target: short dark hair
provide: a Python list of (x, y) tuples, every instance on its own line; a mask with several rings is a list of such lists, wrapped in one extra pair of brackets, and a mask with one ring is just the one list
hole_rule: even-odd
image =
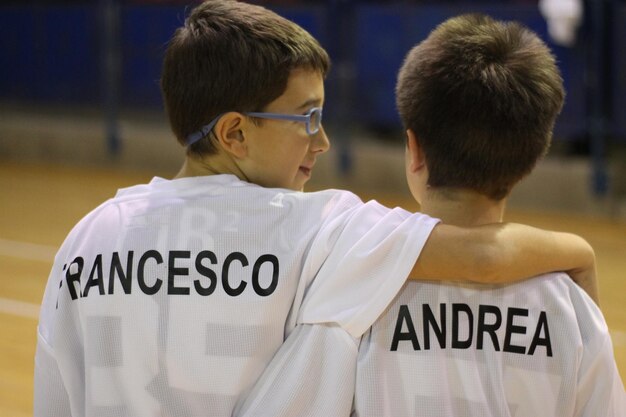
[[(167, 48), (163, 65), (161, 88), (172, 131), (180, 143), (184, 144), (187, 136), (196, 131), (223, 112), (232, 111), (248, 112), (259, 111), (284, 93), (290, 73), (295, 69), (310, 69), (326, 76), (330, 66), (330, 60), (326, 52), (310, 34), (298, 25), (260, 6), (227, 0), (208, 0), (193, 9), (182, 27), (177, 29)], [(216, 147), (209, 135), (189, 147), (188, 151), (199, 155), (217, 153)]]
[(532, 170), (537, 162), (547, 151), (551, 141), (554, 122), (562, 107), (565, 94), (560, 73), (550, 50), (535, 33), (518, 23), (496, 21), (485, 15), (472, 14), (455, 17), (439, 25), (428, 37), (409, 52), (399, 73), (396, 90), (397, 106), (405, 128), (413, 131), (423, 147), (429, 171), (429, 186), (436, 187), (470, 188), (495, 200), (504, 198), (515, 184)]

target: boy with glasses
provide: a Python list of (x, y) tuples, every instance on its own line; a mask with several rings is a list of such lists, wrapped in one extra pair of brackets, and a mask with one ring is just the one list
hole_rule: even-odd
[(383, 311), (410, 275), (433, 279), (512, 280), (550, 270), (568, 270), (593, 279), (595, 258), (589, 245), (579, 237), (510, 224), (467, 229), (438, 224), (438, 219), (384, 207), (374, 201), (364, 203), (351, 192), (336, 190), (302, 193), (318, 157), (330, 147), (321, 122), (324, 93), (323, 80), (329, 68), (328, 55), (301, 27), (261, 7), (233, 1), (208, 1), (196, 7), (168, 45), (163, 67), (162, 90), (172, 131), (186, 150), (186, 159), (174, 180), (156, 178), (147, 184), (120, 190), (115, 197), (91, 212), (72, 230), (56, 256), (41, 309), (35, 376), (35, 416), (65, 415), (165, 415), (177, 417), (193, 415), (230, 416), (236, 404), (258, 377), (297, 322), (334, 324), (353, 335), (361, 335)]

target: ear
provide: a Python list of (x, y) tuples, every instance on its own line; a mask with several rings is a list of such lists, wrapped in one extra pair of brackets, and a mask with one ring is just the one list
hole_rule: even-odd
[(244, 127), (247, 122), (246, 118), (241, 113), (233, 112), (228, 112), (222, 116), (214, 128), (214, 132), (221, 147), (228, 153), (239, 159), (243, 158), (247, 156), (247, 145), (243, 133)]
[(408, 162), (408, 167), (410, 172), (415, 173), (421, 170), (426, 168), (426, 160), (425, 155), (419, 141), (417, 137), (413, 131), (409, 129), (406, 131), (407, 135), (407, 149), (406, 151), (409, 159)]

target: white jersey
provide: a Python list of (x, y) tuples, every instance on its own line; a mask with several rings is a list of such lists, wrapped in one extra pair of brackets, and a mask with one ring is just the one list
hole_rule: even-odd
[(310, 193), (264, 188), (241, 181), (230, 174), (172, 180), (154, 179), (151, 183), (120, 190), (115, 197), (91, 212), (71, 231), (56, 256), (44, 296), (39, 323), (35, 376), (35, 416), (169, 416), (230, 416), (238, 399), (250, 388), (294, 326), (297, 319), (311, 323), (332, 323), (346, 332), (358, 336), (367, 330), (399, 291), (437, 220), (428, 217), (361, 201), (349, 192), (334, 190)]
[(303, 324), (297, 326), (281, 347), (254, 386), (235, 410), (234, 417), (349, 417), (353, 403), (359, 338), (354, 338), (339, 326), (327, 324)]
[(624, 388), (615, 364), (610, 336), (603, 316), (593, 301), (564, 274), (553, 274), (507, 286), (482, 287), (481, 291), (470, 285), (447, 285), (409, 282), (386, 312), (362, 338), (357, 369), (355, 404), (355, 415), (362, 417), (406, 416), (505, 417), (622, 417), (626, 416)]

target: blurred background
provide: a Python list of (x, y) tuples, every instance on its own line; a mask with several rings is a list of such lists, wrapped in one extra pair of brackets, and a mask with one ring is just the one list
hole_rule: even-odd
[[(330, 53), (334, 66), (327, 82), (327, 103), (325, 107), (325, 125), (335, 145), (324, 172), (315, 172), (318, 183), (341, 181), (374, 189), (405, 188), (401, 170), (399, 182), (393, 170), (386, 176), (386, 167), (371, 166), (369, 147), (374, 147), (373, 155), (383, 159), (393, 149), (402, 151), (403, 136), (395, 107), (394, 92), (396, 73), (406, 52), (446, 18), (463, 12), (484, 12), (496, 18), (523, 22), (547, 41), (557, 57), (567, 92), (566, 104), (556, 126), (554, 145), (546, 165), (548, 181), (531, 182), (534, 192), (513, 198), (513, 203), (540, 204), (555, 208), (624, 216), (626, 141), (626, 0), (522, 0), (440, 1), (270, 0), (256, 2), (274, 10), (309, 30)], [(172, 33), (184, 20), (188, 9), (199, 2), (164, 0), (123, 0), (7, 1), (0, 1), (0, 59), (0, 159), (143, 168), (168, 172), (176, 170), (182, 158), (166, 125), (158, 86), (163, 52)], [(534, 203), (537, 188), (554, 190)], [(565, 189), (556, 181), (568, 177)]]
[[(162, 58), (169, 38), (197, 2), (164, 0), (0, 1), (0, 335), (0, 416), (32, 416), (32, 376), (38, 308), (55, 251), (76, 222), (119, 188), (150, 180), (153, 176), (173, 177), (183, 161), (183, 151), (170, 133), (162, 107), (159, 86)], [(589, 240), (597, 253), (602, 307), (610, 329), (622, 379), (626, 378), (626, 117), (626, 0), (460, 0), (430, 1), (283, 0), (255, 1), (304, 26), (328, 51), (334, 64), (326, 83), (324, 124), (332, 143), (331, 151), (318, 161), (309, 189), (330, 187), (351, 189), (365, 198), (376, 198), (387, 204), (419, 209), (407, 193), (404, 172), (404, 136), (396, 111), (394, 96), (396, 74), (407, 51), (446, 18), (465, 12), (484, 12), (498, 19), (519, 21), (538, 33), (555, 52), (567, 92), (565, 107), (557, 122), (551, 152), (510, 196), (508, 220), (577, 233)]]

